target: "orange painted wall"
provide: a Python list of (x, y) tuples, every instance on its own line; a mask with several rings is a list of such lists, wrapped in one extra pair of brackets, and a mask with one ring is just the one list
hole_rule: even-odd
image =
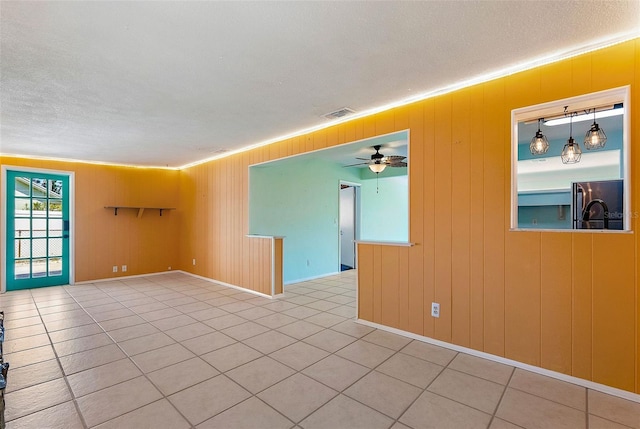
[[(638, 218), (632, 219), (633, 234), (510, 232), (510, 115), (511, 109), (631, 84), (631, 145), (636, 146), (640, 132), (640, 109), (633, 107), (640, 98), (640, 39), (409, 105), (180, 171), (129, 168), (2, 157), (0, 163), (76, 172), (76, 281), (114, 277), (110, 266), (128, 264), (128, 275), (165, 271), (168, 266), (263, 293), (270, 293), (271, 269), (271, 240), (246, 237), (248, 225), (248, 165), (405, 129), (410, 129), (410, 240), (417, 244), (411, 248), (368, 245), (359, 245), (360, 315), (363, 319), (631, 391), (640, 394), (640, 307)], [(151, 211), (138, 220), (133, 211), (115, 216), (103, 206), (116, 204), (178, 207), (160, 217)], [(640, 213), (638, 177), (640, 150), (631, 149), (632, 213)], [(431, 301), (441, 302), (441, 318), (433, 319), (429, 312)]]
[[(409, 248), (369, 245), (359, 245), (360, 315), (363, 319), (627, 390), (640, 393), (639, 240), (637, 234), (510, 232), (510, 113), (513, 109), (625, 85), (632, 85), (632, 147), (640, 134), (640, 110), (634, 106), (640, 98), (640, 40), (635, 40), (409, 105), (187, 169), (181, 174), (182, 206), (186, 216), (181, 242), (181, 268), (201, 275), (264, 292), (269, 252), (259, 240), (247, 238), (248, 165), (400, 130), (410, 129), (410, 240), (418, 245)], [(640, 212), (640, 186), (635, 186), (640, 165), (640, 149), (631, 151), (632, 183), (632, 212)], [(433, 319), (429, 311), (432, 300), (441, 303), (441, 318)], [(632, 228), (636, 232), (638, 219), (633, 219)], [(191, 258), (197, 258), (198, 264), (193, 268)]]
[[(159, 207), (177, 207), (179, 196), (179, 171), (108, 166), (83, 163), (28, 159), (0, 156), (0, 165), (69, 171), (75, 172), (75, 282), (166, 271), (170, 265), (174, 269), (178, 269), (179, 227), (182, 214), (180, 210), (165, 211), (160, 218), (158, 211), (144, 211), (142, 218), (137, 218), (137, 210), (120, 210), (115, 217), (113, 211), (103, 207), (113, 205)], [(112, 265), (119, 265), (118, 273), (112, 273)], [(127, 273), (120, 272), (121, 265), (127, 265)], [(4, 249), (0, 249), (0, 258), (2, 254)]]

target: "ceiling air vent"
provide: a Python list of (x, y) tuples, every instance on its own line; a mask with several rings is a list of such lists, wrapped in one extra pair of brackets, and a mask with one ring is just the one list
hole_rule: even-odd
[(349, 108), (345, 107), (345, 108), (340, 109), (330, 113), (324, 115), (324, 117), (331, 120), (332, 119), (338, 119), (355, 113), (355, 111)]

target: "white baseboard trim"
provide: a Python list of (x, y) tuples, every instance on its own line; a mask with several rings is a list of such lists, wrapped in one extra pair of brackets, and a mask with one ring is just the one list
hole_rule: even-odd
[(125, 276), (84, 281), (74, 283), (77, 285), (106, 282), (123, 280), (142, 277), (154, 276), (175, 273), (179, 273), (187, 275), (213, 283), (228, 287), (259, 296), (271, 299), (282, 297), (284, 294), (272, 296), (249, 289), (217, 280), (198, 275), (181, 270), (171, 270), (169, 271), (157, 272), (153, 273)]
[(273, 299), (282, 296), (282, 294), (274, 296), (269, 295), (259, 292), (246, 288), (224, 282), (195, 274), (180, 270), (177, 270), (173, 272), (180, 272), (193, 277), (224, 286), (262, 297)]
[(462, 346), (457, 345), (394, 328), (361, 319), (356, 319), (355, 322), (371, 327), (396, 334), (456, 351), (515, 367), (577, 385), (590, 389), (635, 402), (640, 403), (640, 394), (638, 394), (576, 377), (509, 359), (495, 355)]
[(116, 281), (130, 279), (144, 277), (161, 275), (173, 273), (182, 271), (178, 270), (171, 270), (169, 271), (157, 272), (151, 273), (134, 275), (106, 278), (76, 282), (72, 285), (70, 284), (69, 286), (80, 285), (94, 283), (99, 283), (103, 282)]
[(289, 285), (302, 282), (314, 280), (323, 278), (340, 274), (340, 272), (334, 272), (330, 273), (327, 273), (319, 275), (306, 278), (298, 279), (290, 281), (284, 282), (283, 285)]

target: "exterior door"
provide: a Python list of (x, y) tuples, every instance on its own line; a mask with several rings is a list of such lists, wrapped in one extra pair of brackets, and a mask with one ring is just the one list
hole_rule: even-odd
[(14, 290), (69, 284), (69, 176), (61, 175), (7, 170), (6, 233), (6, 290)]

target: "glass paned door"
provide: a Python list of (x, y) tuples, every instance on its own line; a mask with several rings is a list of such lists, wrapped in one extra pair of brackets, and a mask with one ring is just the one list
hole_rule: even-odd
[(16, 171), (8, 170), (7, 175), (7, 250), (6, 290), (12, 290), (69, 284), (69, 176)]

